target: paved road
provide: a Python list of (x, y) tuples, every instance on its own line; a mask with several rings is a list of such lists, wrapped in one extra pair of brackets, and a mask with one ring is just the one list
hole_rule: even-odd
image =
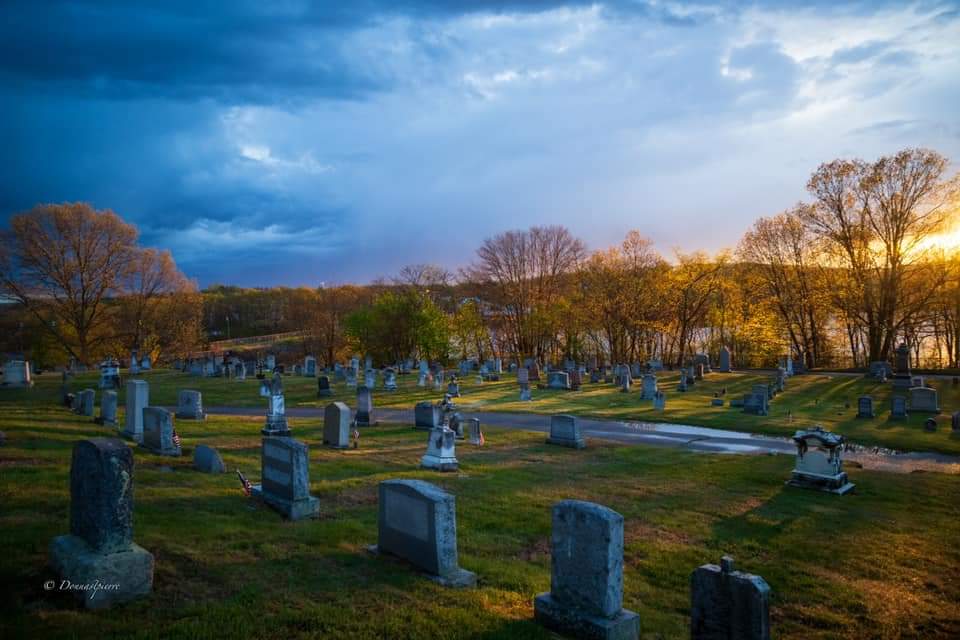
[[(795, 455), (796, 449), (791, 439), (732, 431), (682, 425), (578, 418), (580, 428), (585, 437), (597, 438), (632, 444), (675, 447), (704, 452), (736, 454), (780, 454)], [(853, 445), (845, 454), (845, 459), (857, 462), (865, 468), (904, 473), (921, 470), (960, 474), (960, 458), (943, 454), (918, 452), (901, 454)], [(537, 414), (460, 411), (465, 418), (478, 418), (483, 425), (542, 432), (549, 432), (550, 416)], [(376, 419), (383, 422), (398, 423), (414, 423), (414, 410), (381, 408), (374, 411)], [(262, 416), (264, 409), (244, 407), (210, 407), (205, 410), (212, 415)], [(323, 419), (323, 408), (287, 408), (287, 416), (293, 418)]]

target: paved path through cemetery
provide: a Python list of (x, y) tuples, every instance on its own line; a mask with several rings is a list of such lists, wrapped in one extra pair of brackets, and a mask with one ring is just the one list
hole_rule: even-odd
[[(795, 455), (796, 447), (791, 439), (709, 428), (662, 423), (605, 420), (577, 417), (581, 431), (585, 437), (599, 438), (630, 444), (677, 447), (704, 452), (739, 454), (782, 454)], [(844, 455), (846, 460), (856, 462), (868, 469), (907, 473), (915, 471), (935, 471), (960, 474), (960, 457), (928, 452), (899, 453), (851, 444)], [(509, 413), (460, 411), (464, 417), (479, 419), (483, 425), (542, 432), (550, 432), (550, 416), (531, 413)], [(413, 409), (376, 408), (374, 416), (378, 421), (394, 423), (414, 423)], [(264, 416), (264, 409), (245, 407), (209, 407), (206, 413), (215, 415)], [(324, 408), (292, 407), (285, 410), (288, 417), (323, 419)]]

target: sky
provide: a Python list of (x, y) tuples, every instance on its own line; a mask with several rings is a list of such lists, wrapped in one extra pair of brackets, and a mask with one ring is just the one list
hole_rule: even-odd
[(432, 263), (454, 270), (473, 261), (481, 240), (507, 230), (562, 223), (594, 250), (618, 244), (632, 228), (650, 238), (661, 253), (732, 248), (757, 217), (775, 214), (806, 198), (805, 182), (820, 163), (841, 157), (872, 159), (910, 146), (930, 147), (950, 158), (955, 172), (960, 160), (960, 2), (616, 2), (356, 0), (347, 3), (241, 0), (47, 2), (4, 0), (0, 10), (0, 205), (5, 218), (42, 202), (84, 201), (116, 212), (139, 228), (143, 244), (170, 249), (181, 270), (201, 284), (318, 286), (391, 277), (405, 264)]

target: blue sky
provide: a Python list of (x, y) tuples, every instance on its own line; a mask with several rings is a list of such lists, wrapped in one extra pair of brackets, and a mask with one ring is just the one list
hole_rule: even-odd
[(394, 274), (403, 264), (428, 262), (454, 269), (470, 262), (481, 240), (500, 231), (540, 224), (564, 224), (594, 249), (618, 243), (631, 228), (651, 238), (661, 251), (732, 248), (757, 216), (772, 215), (805, 197), (805, 180), (819, 163), (838, 157), (872, 158), (908, 146), (927, 146), (960, 161), (960, 5), (956, 2), (883, 3), (608, 3), (425, 1), (322, 3), (295, 2), (6, 2), (0, 27), (0, 205), (6, 216), (41, 202), (84, 200), (136, 223), (145, 243), (171, 249), (182, 270), (202, 284), (293, 285), (363, 281)]

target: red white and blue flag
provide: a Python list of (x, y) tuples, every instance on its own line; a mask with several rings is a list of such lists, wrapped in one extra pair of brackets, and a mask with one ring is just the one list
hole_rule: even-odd
[(242, 473), (238, 468), (236, 472), (241, 483), (243, 493), (246, 497), (250, 497), (252, 489), (252, 485)]
[(173, 443), (177, 448), (181, 447), (181, 439), (179, 435), (176, 431), (177, 430), (173, 429), (172, 438)]

